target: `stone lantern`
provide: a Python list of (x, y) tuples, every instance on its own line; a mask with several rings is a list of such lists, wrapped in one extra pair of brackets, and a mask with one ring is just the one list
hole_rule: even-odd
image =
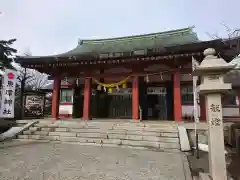
[(205, 57), (201, 64), (197, 67), (193, 73), (194, 76), (201, 76), (201, 83), (199, 89), (201, 94), (205, 95), (206, 103), (206, 109), (208, 128), (209, 157), (209, 161), (210, 173), (213, 180), (227, 180), (226, 166), (225, 157), (224, 138), (223, 133), (223, 118), (222, 111), (221, 94), (228, 91), (232, 88), (230, 83), (224, 83), (224, 74), (234, 68), (234, 65), (230, 65), (225, 62), (224, 59), (215, 56), (215, 50), (211, 48), (204, 50)]

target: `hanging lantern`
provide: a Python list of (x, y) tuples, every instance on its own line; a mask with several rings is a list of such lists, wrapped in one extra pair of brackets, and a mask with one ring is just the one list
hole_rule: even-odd
[(117, 91), (119, 92), (120, 91), (119, 86), (116, 86)]
[(123, 83), (122, 86), (122, 88), (127, 88), (127, 84), (125, 83)]
[(163, 76), (161, 72), (160, 76), (161, 80), (163, 80)]
[(149, 76), (147, 75), (145, 79), (146, 82), (149, 83)]
[(64, 80), (66, 82), (68, 82), (68, 77), (65, 77)]
[(101, 85), (98, 85), (97, 87), (97, 91), (98, 89), (99, 91), (103, 89), (102, 88)]
[(108, 87), (108, 93), (112, 93), (113, 91), (114, 90), (110, 87), (109, 89)]
[(79, 78), (77, 76), (76, 81), (76, 85), (79, 86)]

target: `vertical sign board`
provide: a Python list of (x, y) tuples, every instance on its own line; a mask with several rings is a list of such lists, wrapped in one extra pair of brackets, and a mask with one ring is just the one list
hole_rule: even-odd
[(15, 89), (17, 77), (17, 72), (13, 70), (9, 69), (6, 69), (5, 72), (3, 79), (2, 90), (1, 98), (0, 115), (3, 118), (14, 118), (14, 111), (15, 93)]

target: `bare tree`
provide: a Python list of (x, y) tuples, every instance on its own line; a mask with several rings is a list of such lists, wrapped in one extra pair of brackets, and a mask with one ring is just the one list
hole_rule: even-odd
[(39, 90), (43, 88), (50, 83), (48, 79), (48, 75), (46, 74), (44, 74), (32, 69), (22, 68), (19, 71), (19, 77), (18, 79), (20, 82), (25, 81), (24, 83), (24, 87), (28, 89), (35, 90)]
[[(18, 79), (21, 87), (33, 90), (39, 90), (41, 89), (50, 83), (50, 81), (48, 79), (48, 75), (43, 73), (41, 73), (35, 70), (21, 67), (19, 65), (18, 72), (19, 72)], [(32, 54), (29, 48), (26, 48), (25, 52), (23, 54), (26, 56), (31, 56)]]
[(225, 23), (221, 23), (221, 25), (225, 28), (227, 33), (227, 37), (225, 39), (224, 37), (220, 37), (217, 33), (211, 34), (207, 32), (206, 34), (211, 38), (214, 39), (221, 39), (224, 44), (228, 47), (229, 47), (229, 53), (234, 54), (235, 57), (239, 55), (240, 53), (240, 28), (235, 28), (233, 29), (228, 27)]
[[(18, 73), (18, 78), (16, 94), (16, 106), (21, 107), (23, 108), (24, 94), (26, 90), (40, 90), (44, 87), (50, 83), (50, 82), (48, 79), (48, 75), (46, 74), (44, 74), (32, 69), (24, 68), (20, 66), (17, 67)], [(20, 110), (18, 114), (19, 118), (22, 119), (23, 117), (23, 109), (17, 109)], [(29, 56), (31, 55), (31, 51), (28, 49), (24, 54), (24, 55)]]

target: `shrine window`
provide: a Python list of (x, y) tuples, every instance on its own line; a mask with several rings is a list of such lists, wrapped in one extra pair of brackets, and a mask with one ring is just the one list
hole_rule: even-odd
[(193, 87), (191, 86), (184, 86), (186, 87), (182, 87), (181, 90), (181, 95), (182, 105), (192, 105), (194, 100), (193, 95)]
[(123, 52), (123, 56), (126, 57), (127, 57), (131, 56), (131, 52)]
[(151, 48), (149, 49), (147, 49), (147, 55), (151, 55), (154, 54), (154, 50)]
[(60, 103), (72, 103), (73, 99), (73, 90), (71, 89), (62, 89), (60, 93)]
[(115, 57), (121, 57), (123, 53), (121, 52), (116, 52), (115, 55)]
[(103, 53), (105, 54), (99, 54), (99, 58), (101, 59), (102, 58), (108, 58), (109, 56), (109, 54), (107, 53)]
[(233, 93), (228, 93), (230, 94), (225, 94), (222, 98), (222, 104), (225, 105), (237, 105), (237, 98), (235, 94)]
[(136, 55), (144, 55), (145, 54), (145, 50), (143, 49), (141, 50), (136, 50), (133, 52), (135, 56)]

